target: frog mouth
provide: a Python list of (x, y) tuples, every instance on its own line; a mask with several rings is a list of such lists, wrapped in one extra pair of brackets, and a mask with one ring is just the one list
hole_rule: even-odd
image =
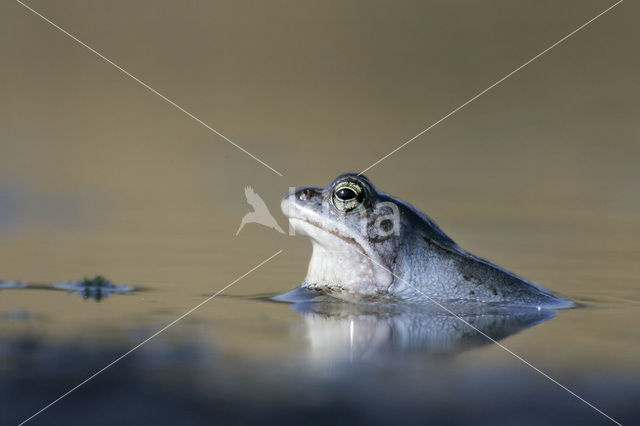
[(315, 275), (318, 283), (322, 282), (326, 284), (339, 283), (348, 287), (355, 286), (351, 291), (373, 294), (379, 294), (388, 291), (394, 281), (393, 274), (389, 268), (387, 260), (377, 252), (367, 239), (366, 235), (362, 235), (337, 218), (323, 217), (321, 204), (317, 200), (309, 205), (302, 205), (289, 195), (282, 200), (281, 207), (282, 211), (289, 220), (291, 228), (310, 239), (313, 249), (308, 271), (307, 278)]
[[(337, 230), (328, 228), (312, 220), (300, 217), (289, 217), (289, 221), (294, 228), (311, 240), (313, 247), (313, 252), (307, 277), (308, 281), (319, 283), (325, 278), (323, 286), (328, 285), (343, 291), (353, 284), (354, 280), (362, 286), (358, 292), (369, 289), (362, 294), (380, 294), (388, 291), (393, 282), (393, 275), (376, 251), (359, 241), (363, 237), (345, 235)], [(354, 267), (340, 272), (345, 263)], [(334, 281), (325, 279), (328, 273)], [(314, 281), (311, 276), (317, 280), (320, 275), (320, 281)], [(351, 284), (344, 286), (345, 282), (351, 282)], [(334, 266), (334, 262), (339, 262)]]
[[(316, 228), (322, 231), (340, 239), (351, 245), (355, 246), (360, 252), (367, 257), (371, 257), (367, 251), (355, 238), (347, 237), (335, 231), (326, 228), (315, 222), (306, 219), (291, 217), (289, 219), (290, 222), (300, 221), (298, 222), (303, 222)], [(294, 227), (295, 229), (295, 224), (293, 223)]]
[[(391, 275), (389, 269), (385, 266), (386, 262), (372, 249), (368, 248), (356, 238), (347, 236), (334, 230), (329, 229), (314, 221), (305, 218), (289, 216), (289, 220), (294, 229), (296, 228), (300, 230), (302, 235), (306, 236), (319, 245), (324, 246), (323, 242), (309, 233), (305, 231), (304, 226), (310, 226), (342, 241), (357, 249), (367, 261), (371, 263), (372, 266), (383, 271), (387, 274)], [(296, 226), (296, 222), (299, 222), (301, 226)]]

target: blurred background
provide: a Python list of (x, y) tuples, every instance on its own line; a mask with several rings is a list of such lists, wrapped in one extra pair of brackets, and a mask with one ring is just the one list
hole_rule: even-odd
[[(227, 294), (193, 314), (185, 328), (170, 331), (158, 340), (195, 342), (229, 359), (274, 366), (307, 347), (299, 315), (288, 307), (246, 298), (284, 292), (298, 285), (305, 275), (311, 245), (302, 237), (289, 237), (253, 223), (234, 236), (243, 215), (249, 211), (243, 188), (249, 184), (262, 196), (283, 228), (287, 226), (278, 204), (290, 186), (327, 185), (338, 173), (362, 170), (612, 4), (606, 1), (524, 2), (500, 1), (268, 1), (116, 1), (104, 2), (31, 0), (27, 4), (282, 173), (279, 177), (14, 1), (0, 4), (0, 279), (50, 284), (99, 274), (141, 290), (129, 295), (113, 295), (99, 304), (61, 291), (0, 290), (0, 336), (8, 347), (3, 353), (7, 378), (22, 374), (16, 359), (66, 345), (104, 353), (104, 343), (128, 348), (282, 248), (284, 253), (228, 290)], [(625, 2), (366, 173), (376, 186), (424, 210), (461, 246), (579, 302), (582, 307), (508, 339), (508, 347), (562, 379), (602, 383), (590, 395), (603, 397), (619, 378), (632, 378), (628, 396), (638, 393), (640, 334), (634, 326), (640, 312), (640, 79), (638, 4)], [(490, 372), (506, 361), (513, 369), (519, 365), (499, 348), (488, 347), (461, 355), (451, 372), (463, 365)], [(3, 410), (13, 423), (68, 389), (75, 376), (45, 390), (19, 410)], [(562, 393), (555, 396), (596, 422), (589, 409)], [(78, 378), (103, 366), (88, 356)], [(15, 341), (39, 342), (38, 350), (17, 351)], [(602, 408), (630, 415), (619, 399)], [(447, 404), (465, 406), (451, 393)], [(58, 413), (75, 406), (71, 399)]]

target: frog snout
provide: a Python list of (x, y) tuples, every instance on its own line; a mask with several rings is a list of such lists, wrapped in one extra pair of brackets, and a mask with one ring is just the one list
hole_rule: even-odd
[(286, 194), (281, 203), (281, 208), (284, 214), (287, 215), (290, 208), (294, 205), (298, 203), (304, 203), (312, 201), (322, 197), (322, 188), (310, 187), (305, 187), (303, 188), (298, 188)]
[(298, 200), (303, 201), (308, 201), (315, 197), (317, 197), (321, 195), (320, 191), (318, 189), (310, 187), (305, 187), (307, 188), (302, 188), (295, 191), (295, 196)]

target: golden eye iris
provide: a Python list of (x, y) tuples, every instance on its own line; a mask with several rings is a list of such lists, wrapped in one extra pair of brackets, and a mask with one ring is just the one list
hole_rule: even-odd
[(363, 188), (359, 183), (351, 181), (345, 181), (337, 185), (333, 192), (332, 200), (334, 205), (338, 210), (347, 212), (355, 209), (361, 205), (365, 197), (365, 192)]

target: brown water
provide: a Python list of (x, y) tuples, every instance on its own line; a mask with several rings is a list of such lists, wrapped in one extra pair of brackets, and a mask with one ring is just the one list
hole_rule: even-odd
[[(311, 245), (302, 237), (289, 237), (253, 223), (234, 236), (241, 218), (249, 209), (242, 190), (251, 184), (285, 227), (278, 203), (290, 186), (326, 185), (341, 171), (360, 171), (605, 8), (604, 2), (435, 2), (336, 2), (104, 3), (32, 1), (28, 4), (278, 170), (277, 176), (15, 2), (2, 3), (0, 134), (0, 279), (44, 284), (36, 288), (0, 289), (0, 422), (15, 425), (282, 248), (283, 253), (33, 420), (40, 424), (189, 423), (335, 421), (477, 423), (604, 422), (608, 420), (494, 344), (404, 346), (385, 336), (379, 340), (366, 333), (399, 331), (376, 316), (349, 311), (314, 322), (314, 316), (262, 298), (295, 288), (305, 275)], [(367, 173), (376, 186), (424, 210), (463, 247), (573, 299), (581, 306), (506, 338), (500, 342), (620, 422), (637, 422), (640, 393), (640, 125), (637, 5), (627, 1)], [(47, 290), (47, 285), (98, 274), (139, 290), (94, 302), (69, 292)]]

